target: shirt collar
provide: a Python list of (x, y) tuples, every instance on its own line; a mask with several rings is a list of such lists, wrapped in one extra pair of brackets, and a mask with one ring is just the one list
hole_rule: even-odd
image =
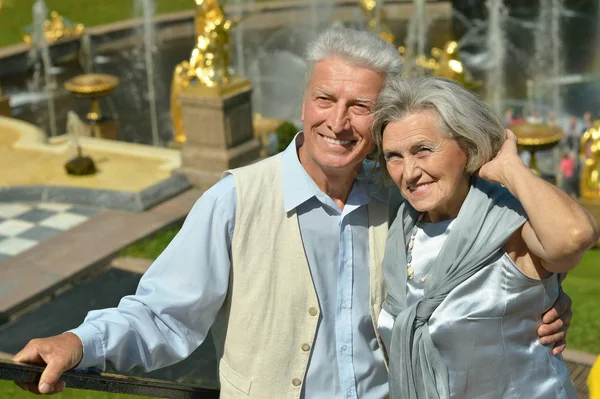
[[(284, 202), (284, 211), (288, 212), (296, 208), (313, 197), (317, 197), (322, 203), (333, 202), (330, 198), (322, 192), (301, 164), (298, 155), (298, 149), (303, 139), (301, 130), (294, 138), (290, 144), (283, 152), (281, 156), (281, 171)], [(376, 175), (374, 180), (372, 172), (374, 162), (364, 161), (349, 197), (349, 204), (360, 206), (366, 204), (373, 197), (385, 202), (387, 198), (387, 190), (379, 184), (374, 182), (378, 180)]]

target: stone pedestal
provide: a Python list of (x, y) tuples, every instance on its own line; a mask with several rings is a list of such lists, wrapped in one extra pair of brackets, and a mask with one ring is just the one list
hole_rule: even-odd
[(197, 85), (191, 85), (183, 91), (179, 98), (182, 110), (182, 116), (186, 137), (186, 141), (182, 148), (182, 167), (176, 172), (185, 174), (192, 184), (202, 189), (206, 189), (218, 181), (223, 171), (249, 164), (259, 158), (260, 144), (253, 134), (251, 103), (251, 96), (252, 88), (249, 81), (239, 79), (227, 87), (223, 88), (208, 88)]
[(13, 115), (12, 114), (9, 102), (9, 97), (5, 97), (0, 94), (0, 116), (10, 117)]

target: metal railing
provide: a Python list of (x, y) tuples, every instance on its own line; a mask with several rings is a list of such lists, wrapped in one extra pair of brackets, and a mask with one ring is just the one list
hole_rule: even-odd
[[(93, 373), (77, 371), (68, 371), (63, 374), (61, 378), (68, 388), (91, 390), (107, 392), (174, 399), (219, 399), (219, 390), (211, 389), (176, 383), (169, 381), (152, 379), (105, 373)], [(8, 360), (0, 360), (0, 379), (10, 380), (28, 383), (37, 383), (45, 366), (18, 363)]]

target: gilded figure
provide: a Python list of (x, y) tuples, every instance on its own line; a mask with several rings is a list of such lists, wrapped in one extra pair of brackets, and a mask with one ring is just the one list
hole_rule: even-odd
[(217, 0), (196, 0), (195, 32), (197, 39), (195, 48), (192, 52), (190, 60), (190, 66), (194, 71), (194, 77), (198, 79), (202, 85), (209, 87), (224, 85), (228, 83), (230, 76), (229, 66), (230, 68), (231, 48), (230, 31), (233, 26), (232, 21), (228, 19), (222, 7)]
[(173, 137), (175, 142), (179, 144), (185, 143), (186, 138), (184, 131), (181, 108), (179, 101), (179, 96), (184, 89), (189, 86), (190, 83), (193, 76), (193, 72), (188, 61), (183, 61), (175, 67), (173, 75), (170, 102), (171, 115), (173, 127)]
[(584, 160), (580, 180), (580, 193), (583, 198), (588, 199), (600, 199), (600, 184), (599, 180), (600, 168), (600, 120), (596, 120), (591, 128), (586, 131), (581, 138), (580, 143), (580, 155)]
[(394, 44), (395, 40), (395, 36), (385, 21), (385, 14), (382, 9), (377, 16), (377, 0), (359, 0), (359, 8), (361, 9), (363, 16), (367, 22), (369, 32), (377, 35), (390, 44)]

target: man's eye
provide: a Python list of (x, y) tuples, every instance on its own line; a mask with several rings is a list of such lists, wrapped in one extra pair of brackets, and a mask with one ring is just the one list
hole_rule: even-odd
[(432, 149), (428, 147), (420, 147), (417, 152), (420, 153), (428, 153), (432, 151)]

